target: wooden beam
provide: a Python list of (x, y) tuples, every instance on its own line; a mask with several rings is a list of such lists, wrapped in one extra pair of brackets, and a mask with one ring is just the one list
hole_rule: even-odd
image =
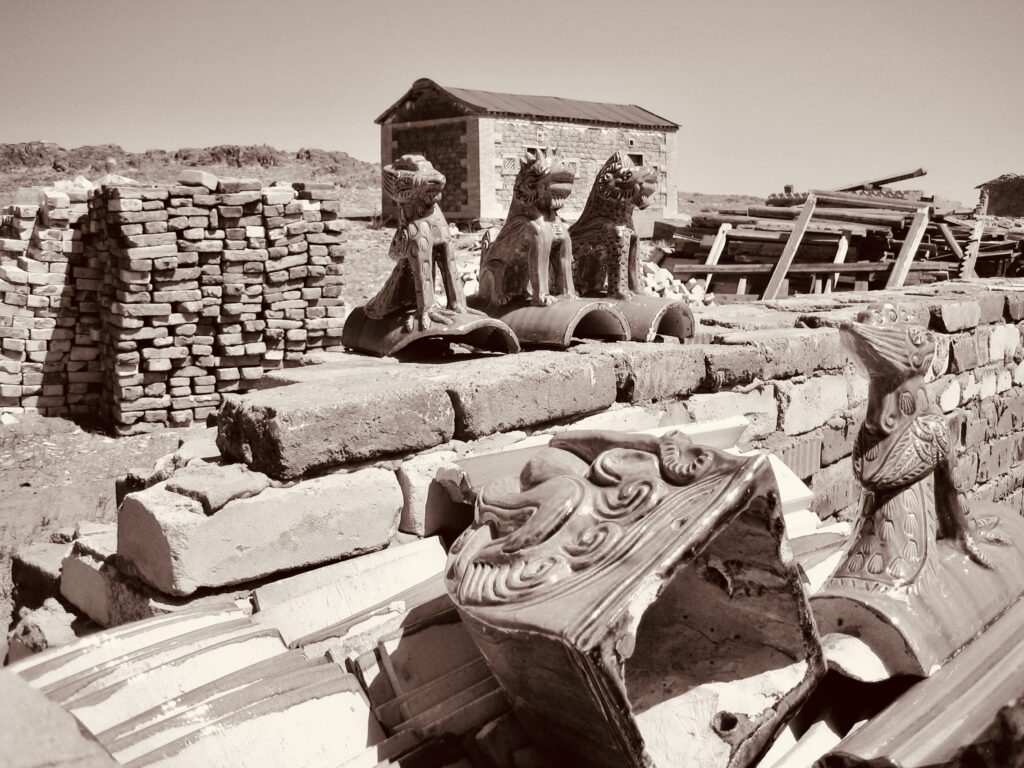
[(969, 238), (965, 258), (960, 271), (960, 276), (965, 278), (976, 277), (976, 264), (980, 250), (982, 237), (984, 232), (985, 224), (984, 220), (979, 218), (975, 222)]
[(919, 168), (914, 170), (867, 180), (848, 185), (834, 188), (837, 192), (851, 192), (871, 187), (875, 187), (919, 177), (926, 175), (926, 169)]
[(879, 208), (894, 211), (904, 211), (913, 212), (927, 204), (919, 201), (910, 201), (889, 197), (852, 193), (811, 190), (811, 194), (815, 195), (820, 203), (842, 207), (865, 208)]
[[(849, 207), (842, 207), (826, 205), (819, 199), (819, 215), (825, 219), (868, 224), (885, 225), (897, 225), (902, 224), (913, 215), (913, 211)], [(790, 220), (797, 218), (802, 209), (798, 206), (794, 207), (779, 207), (764, 205), (766, 206), (752, 206), (747, 209), (749, 217), (761, 219), (769, 218), (773, 219)]]
[(922, 242), (929, 220), (929, 211), (928, 207), (921, 207), (915, 215), (908, 230), (907, 235), (898, 255), (886, 285), (887, 289), (902, 287), (910, 270), (910, 266)]
[[(887, 272), (893, 268), (894, 261), (880, 261), (878, 262), (850, 262), (839, 264), (832, 262), (801, 263), (793, 264), (787, 272), (791, 275), (815, 274), (822, 272), (831, 272), (843, 274), (867, 274), (879, 272)], [(711, 272), (716, 275), (745, 275), (768, 274), (774, 271), (775, 265), (764, 263), (747, 263), (745, 264), (720, 264), (711, 266), (703, 264), (680, 264), (673, 267), (672, 272), (677, 275), (694, 275), (705, 272)], [(924, 273), (941, 273), (955, 270), (955, 266), (952, 262), (922, 261), (910, 265), (909, 272)]]
[(798, 248), (816, 207), (816, 196), (810, 192), (804, 205), (804, 209), (796, 220), (793, 229), (762, 297), (764, 299), (777, 299), (784, 280), (797, 252)]
[(943, 238), (950, 249), (959, 261), (963, 262), (965, 258), (964, 253), (955, 238), (948, 224), (940, 222), (937, 226)]
[[(732, 228), (732, 224), (728, 223), (722, 223), (709, 252), (706, 261), (706, 265), (717, 265), (721, 255), (726, 247), (728, 233)], [(708, 272), (704, 281), (704, 290), (707, 292), (712, 279), (712, 273)]]
[[(836, 253), (833, 264), (844, 264), (848, 252), (849, 244), (849, 237), (848, 233), (844, 233), (838, 244)], [(840, 278), (840, 273), (835, 271), (827, 280), (824, 289), (824, 293), (828, 294), (832, 292)]]

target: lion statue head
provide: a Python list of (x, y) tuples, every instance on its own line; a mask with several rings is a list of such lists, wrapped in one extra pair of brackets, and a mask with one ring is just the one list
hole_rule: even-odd
[(557, 149), (542, 149), (529, 149), (520, 160), (520, 169), (515, 181), (514, 192), (514, 199), (522, 204), (536, 209), (545, 214), (553, 214), (561, 208), (565, 200), (571, 193), (575, 175), (565, 161), (557, 155)]

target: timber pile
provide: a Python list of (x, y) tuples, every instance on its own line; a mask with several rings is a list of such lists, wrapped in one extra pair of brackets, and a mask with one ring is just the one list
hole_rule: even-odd
[(678, 279), (699, 278), (723, 300), (777, 299), (793, 293), (830, 293), (836, 290), (887, 288), (959, 277), (1014, 275), (1024, 236), (1022, 221), (987, 216), (981, 211), (943, 207), (921, 192), (901, 192), (881, 185), (924, 175), (923, 168), (910, 172), (855, 184), (835, 190), (788, 191), (767, 197), (764, 205), (708, 211), (694, 215), (689, 225), (671, 228), (675, 248), (659, 262)]

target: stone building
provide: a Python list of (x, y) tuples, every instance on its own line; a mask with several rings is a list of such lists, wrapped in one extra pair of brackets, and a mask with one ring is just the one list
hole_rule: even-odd
[[(554, 147), (576, 167), (576, 185), (562, 212), (566, 218), (573, 219), (582, 209), (596, 174), (608, 157), (616, 149), (629, 153), (634, 162), (656, 166), (662, 172), (659, 186), (642, 218), (646, 220), (673, 216), (676, 209), (676, 134), (680, 126), (638, 106), (590, 102), (547, 96), (524, 96), (442, 86), (428, 79), (420, 79), (375, 121), (381, 126), (381, 165), (405, 153), (424, 154), (449, 180), (441, 204), (446, 217), (455, 221), (502, 219), (507, 212), (520, 157), (530, 147)], [(385, 198), (381, 206), (386, 218), (391, 216), (392, 204)]]
[(1019, 217), (1024, 216), (1024, 175), (1009, 172), (975, 187), (988, 195), (987, 213), (997, 216)]

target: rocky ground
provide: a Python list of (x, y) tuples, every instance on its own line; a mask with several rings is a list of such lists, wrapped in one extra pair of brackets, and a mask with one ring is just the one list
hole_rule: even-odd
[[(19, 415), (14, 419), (8, 417), (0, 428), (0, 580), (0, 625), (6, 630), (11, 608), (10, 556), (18, 546), (43, 540), (57, 530), (85, 521), (111, 521), (115, 518), (114, 479), (131, 467), (152, 467), (156, 459), (175, 450), (180, 440), (193, 431), (176, 429), (116, 439), (97, 432), (87, 431), (66, 419)], [(6, 631), (0, 634), (0, 645), (6, 644)], [(0, 647), (0, 659), (7, 650)]]
[(117, 174), (144, 183), (173, 182), (183, 169), (200, 169), (222, 177), (257, 178), (267, 184), (277, 181), (322, 181), (337, 184), (343, 188), (342, 201), (345, 207), (358, 214), (369, 215), (380, 208), (380, 167), (378, 163), (361, 161), (344, 152), (305, 148), (292, 153), (264, 145), (247, 146), (233, 145), (172, 150), (149, 150), (139, 153), (128, 152), (117, 145), (92, 145), (69, 149), (47, 142), (29, 142), (18, 144), (0, 144), (0, 206), (10, 204), (19, 187), (42, 186), (81, 175), (94, 182), (106, 174)]

